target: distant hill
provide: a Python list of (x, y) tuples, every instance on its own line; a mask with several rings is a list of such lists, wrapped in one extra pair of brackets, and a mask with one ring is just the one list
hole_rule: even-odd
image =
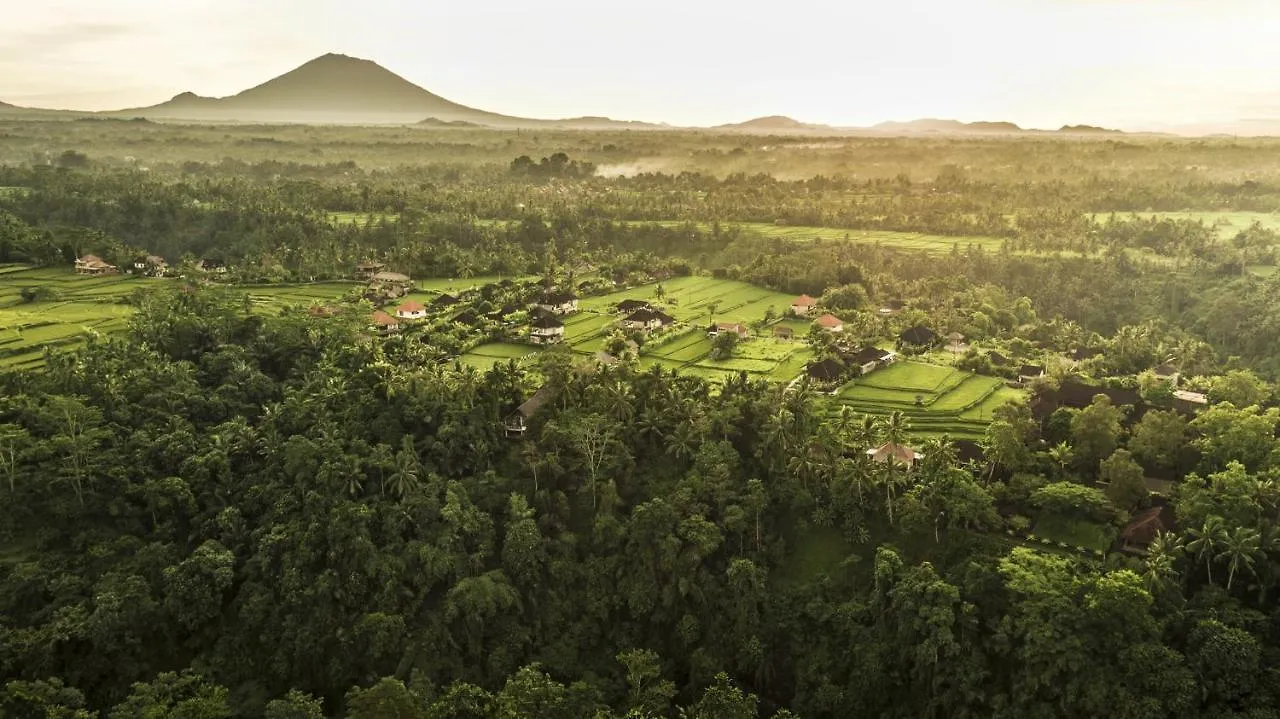
[(919, 119), (914, 121), (900, 122), (890, 121), (876, 124), (871, 129), (882, 132), (911, 134), (920, 133), (1010, 133), (1022, 132), (1024, 130), (1015, 123), (983, 121), (968, 123), (950, 119)]
[(417, 126), (424, 127), (449, 128), (482, 128), (487, 126), (477, 123), (459, 120), (448, 121), (433, 117), (429, 117), (416, 123)]
[(786, 116), (774, 115), (751, 119), (743, 122), (720, 125), (709, 129), (718, 130), (752, 132), (771, 132), (775, 133), (821, 131), (831, 131), (835, 129), (826, 125), (810, 124), (801, 122)]
[(335, 54), (326, 54), (278, 77), (229, 97), (213, 98), (185, 92), (160, 105), (123, 110), (114, 113), (158, 118), (284, 122), (416, 122), (425, 116), (444, 121), (506, 123), (517, 119), (468, 107), (435, 95), (371, 61)]
[(1088, 125), (1065, 125), (1056, 131), (1060, 133), (1081, 134), (1125, 134), (1124, 131)]

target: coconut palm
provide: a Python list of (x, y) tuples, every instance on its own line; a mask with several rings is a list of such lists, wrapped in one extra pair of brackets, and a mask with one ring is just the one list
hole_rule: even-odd
[(1150, 591), (1168, 587), (1179, 574), (1177, 567), (1177, 560), (1185, 551), (1185, 546), (1181, 537), (1173, 533), (1161, 532), (1155, 538), (1149, 547), (1146, 559), (1146, 571), (1143, 576)]
[(1225, 536), (1224, 522), (1221, 517), (1209, 516), (1204, 521), (1201, 527), (1191, 529), (1189, 533), (1192, 538), (1186, 545), (1187, 549), (1196, 555), (1198, 559), (1204, 560), (1210, 583), (1212, 580), (1212, 564), (1216, 552)]
[(1219, 543), (1219, 551), (1216, 558), (1220, 561), (1226, 561), (1228, 566), (1228, 580), (1226, 588), (1230, 591), (1234, 577), (1238, 571), (1242, 568), (1252, 573), (1255, 559), (1260, 553), (1261, 536), (1257, 530), (1249, 527), (1236, 527), (1235, 529), (1225, 532)]
[(1066, 441), (1060, 442), (1049, 450), (1049, 456), (1058, 468), (1060, 476), (1065, 474), (1067, 465), (1072, 461), (1073, 455), (1073, 451), (1070, 445)]

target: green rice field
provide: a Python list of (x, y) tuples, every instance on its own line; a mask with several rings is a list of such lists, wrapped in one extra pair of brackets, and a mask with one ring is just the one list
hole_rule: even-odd
[(900, 410), (908, 421), (915, 436), (926, 437), (947, 435), (954, 439), (980, 439), (996, 408), (1023, 395), (1022, 391), (1005, 386), (1000, 380), (980, 376), (953, 368), (910, 361), (901, 361), (846, 384), (835, 396), (831, 408), (848, 407), (860, 413), (883, 417)]
[(513, 360), (520, 361), (536, 353), (538, 349), (529, 345), (499, 342), (481, 345), (467, 352), (458, 359), (461, 363), (486, 371), (495, 365)]
[[(1280, 232), (1280, 213), (1217, 211), (1186, 211), (1182, 212), (1159, 212), (1115, 213), (1116, 217), (1121, 220), (1136, 215), (1143, 218), (1150, 218), (1154, 217), (1181, 220), (1199, 221), (1210, 227), (1216, 227), (1221, 238), (1230, 239), (1256, 222), (1266, 229)], [(1107, 213), (1097, 213), (1092, 216), (1096, 221), (1106, 222), (1111, 215)]]
[[(41, 268), (19, 265), (0, 265), (0, 370), (42, 367), (46, 348), (59, 351), (78, 348), (93, 334), (107, 336), (125, 331), (133, 309), (123, 301), (136, 290), (161, 287), (174, 280), (117, 275), (96, 277), (77, 276), (70, 268), (53, 267)], [(255, 310), (274, 313), (287, 306), (334, 302), (363, 287), (363, 283), (336, 281), (306, 284), (242, 286)], [(462, 280), (444, 278), (424, 280), (416, 284), (427, 289), (463, 289), (485, 283), (495, 278), (473, 278)], [(20, 297), (23, 288), (46, 288), (56, 293), (53, 299), (27, 303)], [(422, 294), (427, 300), (434, 295)]]

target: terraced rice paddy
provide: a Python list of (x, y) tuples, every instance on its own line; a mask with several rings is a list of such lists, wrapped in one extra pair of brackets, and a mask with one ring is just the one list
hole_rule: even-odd
[[(164, 280), (115, 276), (107, 277), (91, 277), (79, 276), (64, 268), (34, 268), (16, 265), (0, 266), (0, 370), (43, 366), (45, 349), (64, 350), (80, 346), (93, 334), (108, 335), (124, 331), (132, 309), (121, 301), (136, 290), (155, 286)], [(54, 299), (25, 304), (20, 293), (26, 288), (44, 288), (54, 293)]]
[(537, 353), (537, 349), (529, 345), (499, 342), (481, 345), (469, 351), (460, 357), (459, 361), (465, 365), (469, 365), (485, 371), (491, 368), (496, 364), (504, 363), (513, 360), (520, 361)]
[(953, 368), (908, 361), (901, 361), (852, 382), (841, 389), (834, 398), (833, 409), (846, 406), (857, 412), (884, 417), (895, 411), (903, 412), (915, 435), (923, 437), (947, 435), (954, 439), (981, 439), (995, 409), (1022, 394), (1019, 390), (1008, 388), (1000, 380), (976, 375)]
[[(714, 321), (750, 325), (761, 321), (770, 309), (778, 316), (790, 306), (793, 296), (764, 289), (742, 282), (704, 277), (678, 277), (669, 280), (580, 301), (583, 312), (608, 316), (609, 323), (597, 332), (607, 337), (611, 324), (619, 318), (611, 312), (617, 303), (626, 299), (646, 300), (663, 309), (682, 325), (657, 338), (644, 348), (642, 366), (659, 365), (710, 379), (717, 380), (742, 372), (775, 381), (789, 381), (801, 373), (812, 354), (802, 342), (774, 340), (766, 328), (764, 336), (749, 339), (740, 344), (731, 358), (717, 361), (710, 359), (711, 343), (704, 329), (712, 320), (714, 307)], [(566, 336), (576, 351), (597, 351), (599, 347), (585, 340), (573, 323), (566, 326)]]

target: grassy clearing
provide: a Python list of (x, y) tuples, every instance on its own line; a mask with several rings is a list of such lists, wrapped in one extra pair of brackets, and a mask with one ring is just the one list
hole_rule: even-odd
[(328, 212), (327, 216), (330, 223), (334, 225), (355, 225), (361, 227), (371, 227), (376, 226), (380, 223), (391, 223), (398, 222), (400, 216), (395, 213), (366, 213), (341, 211), (343, 212)]
[(1076, 547), (1083, 547), (1092, 550), (1105, 552), (1111, 547), (1117, 532), (1114, 527), (1080, 519), (1046, 514), (1038, 519), (1033, 530), (1033, 535)]

